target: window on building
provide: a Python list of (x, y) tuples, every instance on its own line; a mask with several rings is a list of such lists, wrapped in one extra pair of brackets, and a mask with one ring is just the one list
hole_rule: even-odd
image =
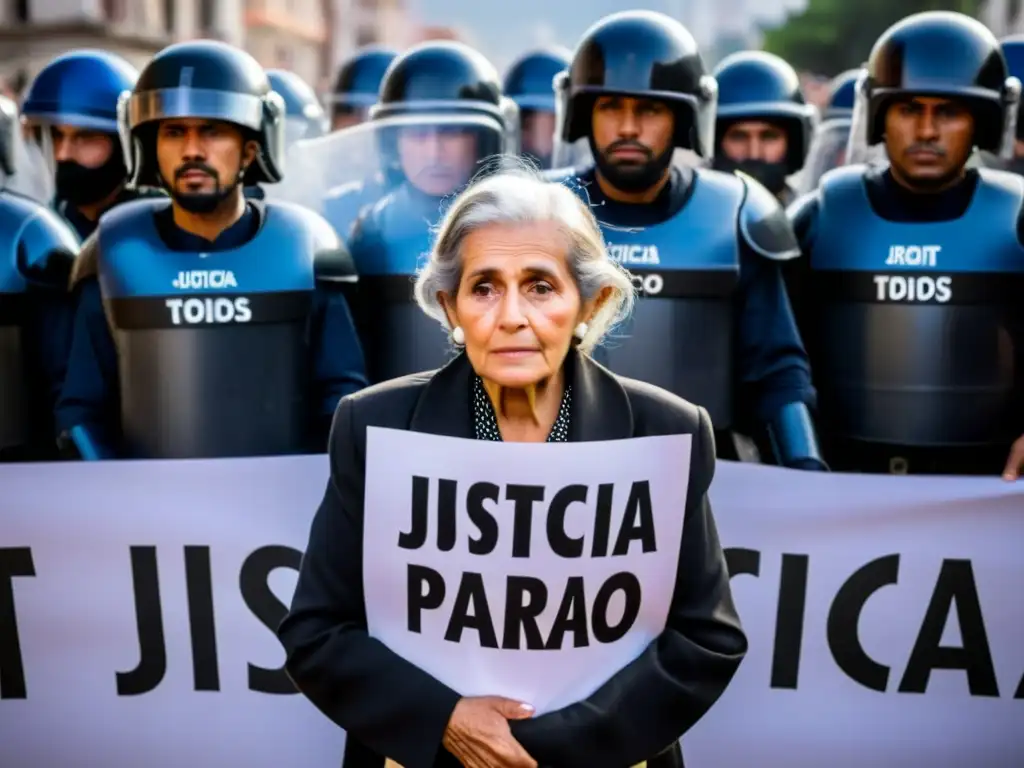
[(114, 22), (121, 22), (125, 20), (125, 8), (123, 0), (103, 0), (103, 9), (105, 18), (109, 21)]
[(29, 21), (29, 0), (16, 0), (13, 4), (14, 10), (14, 19), (16, 22), (25, 23)]
[(215, 24), (214, 5), (215, 0), (200, 0), (199, 7), (199, 23), (201, 32), (206, 33), (214, 31)]
[(175, 15), (175, 11), (177, 3), (176, 0), (164, 0), (163, 3), (165, 28), (168, 34), (173, 34), (175, 29), (175, 24), (176, 20)]

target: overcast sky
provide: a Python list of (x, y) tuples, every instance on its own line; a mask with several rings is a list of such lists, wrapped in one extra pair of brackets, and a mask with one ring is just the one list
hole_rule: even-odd
[(650, 0), (643, 2), (624, 0), (410, 0), (410, 8), (423, 24), (456, 27), (465, 34), (467, 40), (488, 56), (501, 71), (517, 56), (525, 50), (539, 45), (558, 44), (571, 49), (587, 28), (605, 15), (618, 11), (642, 8), (664, 12), (682, 18), (683, 1), (679, 0)]

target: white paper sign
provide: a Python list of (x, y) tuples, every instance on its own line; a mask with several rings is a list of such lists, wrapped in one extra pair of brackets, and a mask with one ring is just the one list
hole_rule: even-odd
[(664, 629), (675, 583), (687, 493), (692, 437), (679, 435), (604, 442), (526, 444), (468, 440), (373, 428), (368, 430), (364, 526), (364, 589), (369, 631), (396, 652), (464, 695), (502, 695), (526, 701), (543, 713), (582, 700), (639, 655)]

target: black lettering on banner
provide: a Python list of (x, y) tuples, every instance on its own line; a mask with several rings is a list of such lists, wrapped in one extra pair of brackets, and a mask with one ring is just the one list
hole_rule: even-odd
[(36, 576), (31, 550), (28, 546), (27, 547), (0, 548), (0, 699), (27, 699), (27, 688), (23, 660), (20, 644), (13, 584), (13, 578)]
[[(967, 560), (947, 559), (943, 563), (920, 630), (898, 690), (902, 693), (925, 693), (931, 672), (937, 669), (966, 671), (969, 692), (973, 696), (999, 697), (998, 685), (981, 609), (971, 562)], [(963, 647), (940, 646), (941, 638), (955, 602)]]
[[(294, 548), (269, 544), (250, 553), (243, 563), (239, 575), (239, 587), (243, 600), (251, 613), (272, 633), (276, 634), (277, 628), (287, 613), (287, 606), (279, 600), (269, 587), (269, 575), (278, 568), (287, 568), (298, 572), (301, 564), (302, 553)], [(271, 694), (293, 694), (298, 692), (286, 673), (283, 665), (276, 669), (269, 669), (248, 663), (248, 688), (255, 692)]]
[(196, 691), (218, 691), (220, 687), (214, 614), (210, 550), (209, 546), (185, 546), (184, 553), (186, 584), (191, 641), (194, 687)]
[(444, 579), (441, 574), (429, 567), (410, 564), (407, 571), (408, 628), (410, 632), (422, 633), (422, 612), (426, 610), (437, 610), (443, 603), (446, 591)]
[(420, 548), (425, 544), (428, 526), (429, 478), (415, 475), (412, 479), (411, 522), (411, 528), (409, 532), (400, 532), (398, 540), (398, 546), (403, 549), (415, 550)]
[(116, 689), (119, 696), (131, 696), (145, 694), (155, 689), (165, 677), (167, 666), (165, 639), (157, 565), (156, 546), (132, 546), (130, 552), (137, 629), (140, 651), (140, 662), (132, 671), (116, 673)]
[(512, 557), (521, 558), (526, 558), (530, 557), (532, 528), (533, 505), (537, 502), (543, 501), (545, 490), (543, 486), (522, 485), (509, 484), (506, 489), (506, 499), (514, 502), (514, 516)]
[(611, 519), (614, 484), (607, 483), (599, 485), (595, 514), (595, 528), (591, 551), (591, 557), (607, 557), (610, 538)]
[(439, 479), (438, 484), (438, 519), (437, 546), (440, 552), (449, 552), (454, 548), (456, 537), (456, 501), (457, 481), (448, 479)]
[(578, 576), (569, 577), (564, 595), (551, 629), (546, 646), (547, 650), (560, 650), (563, 646), (565, 633), (570, 632), (574, 635), (573, 645), (577, 648), (587, 647), (589, 643), (588, 623), (586, 612), (586, 603), (583, 578)]
[(871, 690), (884, 693), (887, 686), (890, 669), (869, 657), (859, 640), (858, 625), (861, 614), (868, 599), (881, 588), (898, 583), (899, 554), (892, 554), (874, 560), (860, 568), (843, 583), (833, 601), (827, 620), (827, 641), (834, 659), (842, 671), (854, 681)]
[(588, 489), (586, 485), (575, 484), (563, 488), (556, 493), (549, 506), (547, 518), (547, 536), (550, 548), (557, 555), (564, 558), (578, 558), (582, 556), (584, 545), (584, 537), (572, 538), (565, 532), (565, 520), (569, 505), (575, 502), (587, 502)]
[(479, 555), (487, 555), (492, 553), (497, 546), (499, 535), (498, 523), (494, 515), (482, 505), (485, 500), (496, 504), (500, 497), (500, 487), (494, 483), (479, 482), (471, 486), (467, 495), (467, 513), (471, 521), (477, 528), (480, 534), (479, 538), (471, 538), (468, 547), (470, 554)]
[(631, 541), (640, 541), (644, 554), (656, 551), (656, 540), (649, 481), (639, 481), (632, 484), (620, 530), (613, 551), (613, 556), (627, 555)]
[(727, 569), (731, 578), (740, 575), (751, 575), (759, 578), (761, 553), (756, 550), (741, 548), (725, 548), (724, 552)]
[(805, 617), (809, 560), (808, 555), (783, 554), (776, 621), (776, 627), (771, 678), (771, 687), (781, 689), (797, 689)]
[[(620, 572), (609, 578), (600, 588), (594, 602), (592, 619), (594, 639), (600, 643), (609, 644), (623, 638), (635, 622), (641, 606), (641, 587), (635, 575), (628, 572)], [(623, 614), (617, 625), (611, 626), (608, 622), (608, 610), (611, 599), (619, 591), (623, 592), (625, 597)]]
[(485, 648), (498, 648), (497, 640), (482, 575), (478, 573), (463, 573), (444, 639), (456, 643), (461, 641), (462, 634), (465, 629), (474, 629), (478, 632), (480, 645)]
[(547, 589), (545, 583), (537, 578), (522, 576), (507, 576), (505, 618), (502, 648), (506, 650), (520, 650), (520, 635), (525, 635), (526, 650), (543, 650), (545, 646), (537, 621), (547, 604)]

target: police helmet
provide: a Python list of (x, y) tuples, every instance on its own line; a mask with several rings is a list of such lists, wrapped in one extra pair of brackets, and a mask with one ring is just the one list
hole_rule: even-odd
[(870, 146), (883, 141), (885, 112), (891, 100), (905, 95), (946, 96), (963, 100), (972, 111), (975, 121), (975, 145), (982, 150), (999, 153), (1003, 146), (1010, 113), (1015, 121), (1021, 82), (1009, 76), (1006, 62), (996, 38), (981, 22), (960, 13), (933, 11), (909, 16), (888, 29), (874, 45), (867, 64), (863, 87), (866, 103), (867, 141)]
[(66, 125), (114, 134), (118, 133), (117, 105), (120, 94), (135, 87), (139, 72), (124, 59), (109, 52), (94, 50), (78, 50), (59, 56), (41, 70), (28, 87), (22, 106), (22, 118), (31, 124)]
[(649, 11), (626, 11), (607, 16), (585, 32), (574, 53), (569, 70), (561, 79), (557, 89), (564, 92), (564, 112), (561, 139), (569, 144), (590, 135), (593, 102), (602, 94), (616, 94), (664, 101), (676, 114), (675, 146), (690, 149), (706, 159), (713, 156), (717, 86), (714, 78), (708, 75), (693, 36), (681, 23), (663, 14)]
[(285, 105), (283, 98), (272, 90), (264, 69), (247, 53), (219, 41), (199, 40), (173, 44), (155, 55), (141, 73), (133, 91), (122, 94), (118, 107), (121, 137), (128, 166), (129, 181), (132, 185), (158, 186), (160, 181), (156, 157), (155, 129), (159, 121), (171, 118), (196, 118), (224, 121), (239, 126), (260, 145), (256, 160), (245, 171), (244, 184), (275, 183), (281, 180), (283, 173)]
[(285, 106), (286, 118), (286, 143), (305, 138), (313, 138), (324, 134), (326, 128), (324, 111), (313, 88), (294, 72), (278, 69), (268, 69), (266, 73), (271, 89), (282, 97)]
[(555, 112), (554, 78), (560, 73), (568, 69), (571, 62), (571, 52), (558, 48), (550, 48), (527, 53), (516, 60), (507, 71), (504, 80), (503, 91), (506, 96), (515, 101), (521, 110), (529, 110), (549, 112)]
[(397, 51), (378, 46), (369, 46), (358, 51), (350, 58), (341, 64), (337, 73), (332, 91), (327, 101), (336, 108), (368, 109), (376, 103), (382, 80), (387, 69), (398, 55)]
[(829, 93), (823, 113), (823, 119), (828, 120), (840, 118), (851, 118), (853, 111), (857, 79), (863, 74), (863, 69), (850, 69), (834, 77), (829, 85)]
[(809, 148), (816, 117), (816, 109), (807, 103), (802, 93), (797, 73), (787, 62), (775, 55), (760, 51), (743, 51), (727, 56), (712, 73), (718, 85), (718, 102), (716, 124), (716, 141), (720, 142), (730, 123), (743, 120), (766, 120), (777, 124), (784, 129), (788, 138), (787, 167), (788, 173), (795, 173), (802, 167)]

